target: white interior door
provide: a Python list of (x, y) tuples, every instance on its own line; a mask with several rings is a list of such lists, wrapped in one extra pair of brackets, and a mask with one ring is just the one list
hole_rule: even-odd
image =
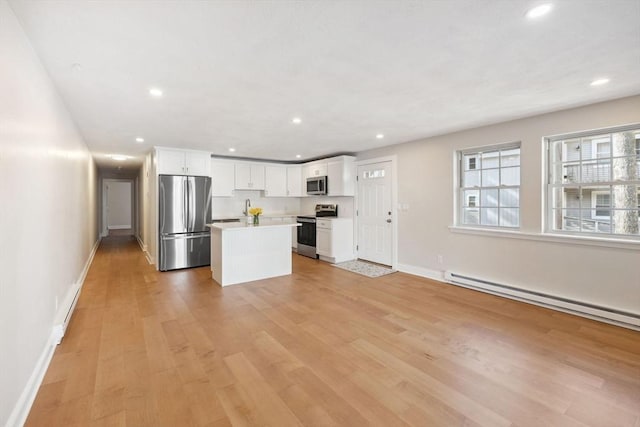
[(392, 255), (393, 229), (391, 161), (376, 163), (358, 166), (358, 219), (358, 258), (386, 265), (392, 265)]

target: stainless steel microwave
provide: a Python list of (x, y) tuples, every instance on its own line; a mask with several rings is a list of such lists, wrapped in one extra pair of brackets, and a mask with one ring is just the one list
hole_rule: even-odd
[(309, 195), (327, 195), (327, 176), (320, 176), (316, 177), (307, 178), (306, 183), (306, 193)]

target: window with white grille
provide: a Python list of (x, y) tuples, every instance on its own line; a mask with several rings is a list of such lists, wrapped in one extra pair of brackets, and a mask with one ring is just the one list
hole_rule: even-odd
[(548, 138), (546, 142), (548, 151), (547, 162), (548, 171), (547, 192), (547, 231), (571, 234), (612, 235), (619, 237), (636, 238), (640, 237), (640, 124), (592, 132), (587, 132)]
[(459, 152), (460, 185), (459, 190), (460, 209), (458, 216), (458, 225), (518, 228), (520, 223), (520, 143), (469, 150)]

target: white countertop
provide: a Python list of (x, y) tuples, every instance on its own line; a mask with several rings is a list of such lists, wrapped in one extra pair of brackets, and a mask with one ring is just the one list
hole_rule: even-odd
[(212, 229), (227, 230), (235, 230), (253, 228), (264, 228), (287, 227), (296, 227), (302, 225), (299, 223), (293, 222), (275, 221), (268, 218), (261, 218), (259, 224), (255, 226), (252, 222), (248, 223), (246, 221), (221, 223), (207, 224), (207, 228), (208, 227)]
[[(295, 214), (290, 213), (286, 214), (262, 214), (260, 215), (261, 219), (266, 218), (294, 218), (298, 216), (299, 216), (299, 214)], [(241, 219), (246, 219), (247, 217), (243, 215), (220, 215), (222, 216), (218, 216), (214, 217), (214, 220)]]

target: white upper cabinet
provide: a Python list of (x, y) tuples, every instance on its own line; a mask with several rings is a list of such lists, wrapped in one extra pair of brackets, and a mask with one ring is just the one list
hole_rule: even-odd
[(302, 174), (302, 166), (298, 165), (293, 166), (287, 166), (287, 196), (292, 197), (300, 197), (304, 195), (302, 189), (303, 189)]
[(235, 189), (240, 190), (265, 190), (265, 166), (262, 164), (243, 162), (237, 162), (235, 165)]
[(235, 165), (232, 161), (213, 159), (211, 163), (212, 192), (212, 196), (217, 197), (232, 197), (235, 187)]
[(303, 166), (303, 178), (306, 183), (306, 178), (325, 176), (327, 176), (327, 160), (321, 161), (316, 161), (308, 163)]
[(287, 170), (286, 166), (267, 165), (265, 168), (265, 178), (264, 195), (267, 197), (285, 197), (288, 195), (287, 188)]
[(328, 196), (355, 196), (355, 157), (351, 156), (338, 156), (335, 157), (312, 162), (303, 165), (302, 170), (302, 179), (301, 184), (303, 188), (301, 190), (302, 196), (306, 196), (306, 179), (314, 177), (327, 176), (327, 180)]
[(188, 175), (203, 176), (210, 176), (210, 172), (211, 154), (207, 152), (186, 151), (186, 167)]
[(327, 195), (332, 196), (355, 196), (355, 158), (350, 156), (340, 156), (334, 158), (328, 159), (327, 167), (328, 173), (327, 184), (328, 190)]
[(207, 152), (161, 148), (156, 148), (158, 162), (157, 169), (158, 174), (178, 175), (210, 176), (210, 165), (211, 155)]
[(179, 175), (186, 174), (185, 169), (185, 154), (183, 151), (175, 150), (157, 149), (157, 156), (158, 162), (157, 167), (158, 175), (162, 174)]

